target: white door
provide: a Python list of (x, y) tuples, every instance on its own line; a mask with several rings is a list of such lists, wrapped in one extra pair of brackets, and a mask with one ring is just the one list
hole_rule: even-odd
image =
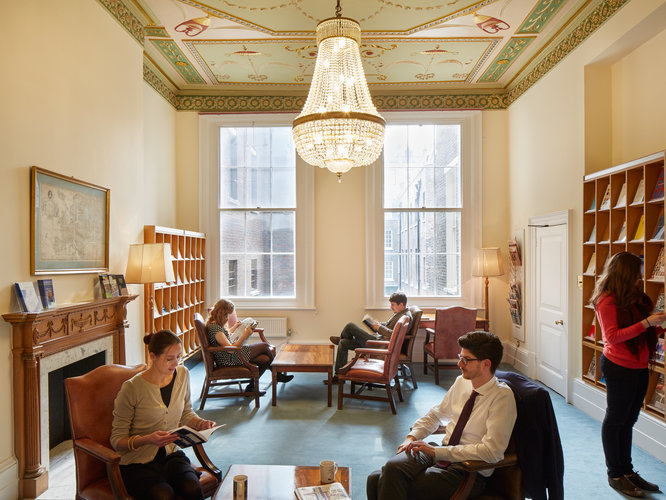
[(566, 398), (567, 380), (568, 325), (566, 321), (568, 317), (568, 296), (567, 279), (568, 273), (567, 250), (567, 234), (568, 226), (564, 224), (536, 228), (535, 240), (536, 246), (535, 251), (536, 333), (536, 351), (537, 379)]

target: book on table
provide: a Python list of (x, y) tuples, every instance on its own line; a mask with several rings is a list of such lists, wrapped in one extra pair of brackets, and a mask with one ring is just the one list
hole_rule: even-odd
[(338, 482), (334, 482), (332, 483), (313, 486), (309, 486), (297, 488), (295, 490), (296, 497), (300, 500), (319, 500), (338, 499), (342, 500), (350, 498), (342, 484)]
[(207, 442), (210, 437), (210, 435), (218, 429), (227, 424), (221, 424), (208, 429), (198, 431), (188, 426), (182, 426), (172, 430), (171, 433), (178, 434), (179, 438), (174, 443), (183, 448)]
[(35, 284), (32, 282), (16, 282), (14, 287), (18, 303), (23, 312), (39, 312), (43, 310), (42, 303), (35, 289)]
[(55, 296), (52, 279), (38, 279), (37, 283), (42, 304), (45, 309), (52, 309), (56, 307)]

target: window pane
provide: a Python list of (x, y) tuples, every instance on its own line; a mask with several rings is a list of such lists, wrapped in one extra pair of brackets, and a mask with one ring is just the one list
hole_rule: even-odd
[[(385, 229), (393, 234), (393, 249), (385, 249), (385, 272), (384, 293), (388, 295), (397, 290), (402, 290), (409, 296), (460, 296), (460, 212), (385, 212)], [(386, 271), (389, 262), (394, 271), (391, 279)]]
[(274, 212), (272, 218), (272, 232), (273, 244), (272, 246), (273, 252), (294, 252), (295, 244), (295, 214), (292, 212)]
[(295, 294), (294, 288), (295, 276), (295, 263), (294, 254), (288, 255), (273, 255), (273, 278), (272, 282), (273, 286), (273, 296), (294, 296)]
[(244, 252), (245, 246), (245, 214), (233, 212), (222, 212), (220, 216), (220, 227), (221, 243), (220, 247), (221, 253), (231, 253)]
[(245, 234), (245, 248), (248, 253), (263, 252), (270, 252), (271, 240), (271, 213), (267, 212), (246, 212), (246, 218), (247, 222)]

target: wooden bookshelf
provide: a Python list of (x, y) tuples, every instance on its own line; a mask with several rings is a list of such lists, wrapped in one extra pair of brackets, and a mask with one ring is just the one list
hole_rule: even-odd
[[(584, 177), (583, 191), (584, 200), (583, 227), (583, 292), (581, 340), (582, 344), (582, 377), (585, 382), (605, 390), (605, 386), (600, 368), (600, 358), (604, 347), (600, 329), (596, 319), (594, 309), (588, 304), (593, 292), (596, 280), (601, 273), (607, 258), (621, 251), (627, 251), (643, 257), (644, 263), (644, 291), (655, 303), (660, 293), (664, 293), (664, 276), (652, 277), (659, 254), (664, 248), (664, 235), (654, 239), (659, 219), (663, 218), (664, 202), (663, 194), (653, 197), (658, 178), (664, 174), (664, 151)], [(659, 391), (663, 402), (663, 385), (659, 380), (665, 373), (664, 362), (657, 362), (650, 376), (650, 381), (644, 405), (644, 411), (666, 421), (666, 412), (652, 404), (655, 391)], [(602, 206), (603, 198), (610, 185), (610, 205)], [(644, 189), (644, 197), (636, 196), (642, 185)], [(594, 369), (589, 368), (594, 361)]]
[[(194, 316), (197, 312), (205, 316), (205, 234), (147, 224), (144, 228), (144, 243), (169, 243), (171, 247), (175, 281), (170, 283), (151, 285), (145, 285), (145, 311), (146, 331), (151, 331), (154, 323), (155, 332), (161, 329), (171, 329), (183, 342), (183, 355), (185, 359), (196, 353), (199, 349), (194, 326)], [(154, 309), (150, 308), (149, 299), (151, 292), (154, 297)]]

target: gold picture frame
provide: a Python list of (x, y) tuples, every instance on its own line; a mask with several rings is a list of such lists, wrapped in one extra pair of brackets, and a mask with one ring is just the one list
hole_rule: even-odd
[(108, 271), (109, 253), (109, 215), (110, 193), (109, 189), (33, 166), (31, 170), (31, 253), (30, 262), (32, 275), (90, 273)]

